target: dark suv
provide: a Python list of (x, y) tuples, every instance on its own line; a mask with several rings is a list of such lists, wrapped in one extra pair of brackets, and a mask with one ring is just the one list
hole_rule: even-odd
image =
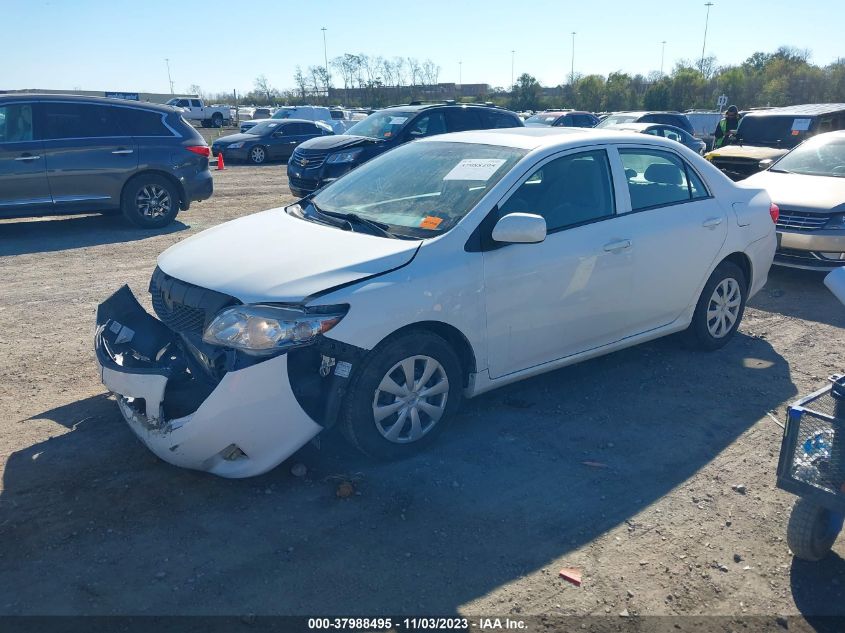
[(122, 211), (127, 220), (140, 227), (157, 228), (169, 224), (180, 210), (187, 210), (192, 202), (210, 198), (214, 189), (208, 165), (209, 149), (202, 136), (171, 107), (113, 99), (59, 95), (16, 94), (0, 96), (0, 218)]
[(596, 127), (601, 128), (624, 123), (656, 123), (675, 126), (685, 131), (691, 135), (695, 135), (695, 131), (689, 120), (685, 114), (674, 111), (627, 111), (612, 113), (602, 120)]
[(298, 146), (289, 160), (287, 171), (290, 191), (297, 197), (304, 197), (373, 157), (401, 144), (419, 138), (450, 132), (523, 126), (521, 119), (513, 112), (490, 106), (478, 105), (431, 104), (413, 104), (392, 107), (377, 111), (353, 126), (345, 134), (312, 139)]

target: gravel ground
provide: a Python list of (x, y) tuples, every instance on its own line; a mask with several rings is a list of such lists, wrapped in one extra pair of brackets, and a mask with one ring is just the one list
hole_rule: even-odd
[[(775, 269), (765, 290), (750, 303), (739, 336), (724, 350), (710, 354), (687, 352), (672, 337), (531, 379), (467, 402), (456, 424), (431, 450), (407, 461), (383, 465), (365, 460), (331, 432), (265, 476), (232, 482), (162, 464), (134, 438), (98, 379), (92, 349), (92, 326), (97, 303), (126, 282), (149, 307), (146, 286), (159, 252), (204, 228), (290, 200), (282, 164), (259, 167), (231, 166), (215, 174), (215, 196), (185, 213), (164, 232), (131, 229), (118, 218), (94, 216), (0, 221), (0, 469), (0, 614), (393, 614), (762, 615), (845, 615), (845, 536), (826, 561), (809, 565), (793, 560), (784, 539), (792, 498), (773, 486), (781, 431), (766, 413), (784, 419), (786, 403), (823, 385), (825, 376), (845, 367), (845, 310), (823, 287), (820, 274)], [(584, 584), (578, 588), (557, 577), (561, 567), (580, 567)], [(294, 463), (308, 468), (304, 477), (291, 474)], [(338, 487), (355, 493), (339, 499)]]

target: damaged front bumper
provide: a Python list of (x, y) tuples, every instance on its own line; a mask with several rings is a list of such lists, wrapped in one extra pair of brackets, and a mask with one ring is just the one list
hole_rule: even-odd
[[(208, 384), (191, 368), (173, 333), (141, 307), (128, 287), (124, 286), (98, 307), (95, 349), (103, 384), (116, 395), (121, 413), (135, 434), (161, 459), (177, 466), (206, 471), (223, 477), (238, 478), (257, 475), (271, 470), (323, 430), (303, 409), (293, 392), (289, 373), (289, 356), (285, 354), (225, 373), (217, 383)], [(168, 400), (181, 399), (175, 406)], [(169, 418), (169, 411), (179, 412)]]

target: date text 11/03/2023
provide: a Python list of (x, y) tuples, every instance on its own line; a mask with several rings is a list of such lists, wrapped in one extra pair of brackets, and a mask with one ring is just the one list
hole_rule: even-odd
[(467, 618), (457, 617), (446, 618), (442, 617), (382, 618), (367, 618), (356, 617), (352, 618), (309, 618), (307, 627), (311, 630), (367, 630), (371, 631), (404, 630), (467, 630), (471, 629), (486, 630), (526, 630), (526, 621), (510, 618), (486, 617), (471, 620)]

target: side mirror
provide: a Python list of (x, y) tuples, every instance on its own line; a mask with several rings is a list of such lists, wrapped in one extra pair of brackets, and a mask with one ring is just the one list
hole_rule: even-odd
[(546, 221), (542, 216), (526, 213), (511, 213), (499, 219), (492, 231), (492, 239), (497, 242), (506, 243), (539, 243), (545, 240), (547, 233)]
[(759, 161), (758, 166), (760, 170), (765, 170), (772, 166), (774, 162), (774, 160), (770, 158), (766, 159), (764, 159)]

